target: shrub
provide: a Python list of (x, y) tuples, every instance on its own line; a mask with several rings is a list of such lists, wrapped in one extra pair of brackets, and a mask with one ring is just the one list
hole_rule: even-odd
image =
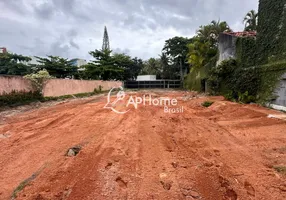
[(100, 84), (97, 90), (97, 88), (94, 89), (93, 93), (96, 94), (102, 93), (102, 86)]
[(29, 74), (23, 77), (31, 81), (32, 85), (34, 90), (39, 92), (42, 93), (43, 87), (45, 83), (46, 80), (53, 78), (53, 77), (49, 75), (49, 72), (45, 69), (38, 71), (37, 73)]
[(214, 67), (210, 70), (209, 75), (207, 81), (208, 86), (211, 94), (217, 95), (218, 94), (222, 94), (227, 92), (232, 89), (227, 85), (230, 83), (233, 74), (237, 66), (236, 60), (232, 59), (228, 59), (230, 60), (221, 61), (223, 62), (219, 65), (220, 66)]
[(274, 169), (278, 172), (282, 174), (286, 175), (286, 166), (273, 166)]
[(24, 91), (17, 92), (15, 91), (10, 92), (12, 93), (7, 94), (5, 93), (0, 96), (0, 107), (3, 106), (14, 106), (26, 104), (35, 101), (39, 101), (43, 100), (43, 98), (41, 94), (37, 91), (33, 92), (32, 91), (28, 92)]
[(210, 107), (214, 102), (210, 101), (206, 101), (202, 103), (202, 106), (206, 107)]

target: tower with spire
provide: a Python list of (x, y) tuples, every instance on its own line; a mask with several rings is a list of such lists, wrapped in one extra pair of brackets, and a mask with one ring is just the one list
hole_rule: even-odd
[(108, 50), (110, 50), (109, 38), (106, 26), (104, 28), (104, 33), (103, 40), (102, 49), (103, 51)]

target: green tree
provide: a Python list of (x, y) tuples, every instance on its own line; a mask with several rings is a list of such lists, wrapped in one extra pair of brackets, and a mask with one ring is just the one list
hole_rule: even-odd
[(0, 74), (15, 75), (25, 75), (31, 73), (32, 69), (30, 68), (32, 67), (23, 63), (27, 62), (31, 60), (31, 58), (17, 54), (4, 53), (0, 53)]
[(244, 18), (243, 23), (244, 21), (245, 27), (245, 31), (255, 31), (257, 30), (258, 18), (258, 13), (254, 10), (252, 10), (248, 12)]
[(209, 41), (213, 43), (215, 42), (214, 38), (211, 36), (215, 35), (213, 33), (214, 31), (212, 25), (207, 25), (203, 26), (200, 26), (199, 30), (197, 32), (197, 36), (203, 40), (205, 41)]
[(127, 65), (125, 67), (124, 76), (124, 80), (135, 80), (142, 70), (144, 66), (144, 64), (142, 60), (143, 59), (140, 59), (136, 57), (130, 60), (131, 62)]
[(187, 46), (190, 42), (191, 44), (192, 39), (181, 37), (174, 37), (165, 41), (165, 44), (162, 51), (169, 59), (171, 66), (174, 68), (173, 73), (173, 74), (176, 78), (181, 77), (182, 80), (184, 71), (187, 72), (189, 68), (187, 61), (188, 48)]
[(197, 32), (197, 36), (201, 38), (203, 40), (210, 43), (211, 46), (217, 46), (219, 34), (223, 32), (228, 32), (232, 31), (227, 23), (228, 22), (222, 21), (222, 23), (219, 19), (219, 21), (212, 20), (210, 24), (204, 26), (200, 26), (199, 30)]
[(170, 60), (166, 53), (161, 53), (163, 54), (159, 55), (160, 57), (160, 61), (162, 68), (162, 73), (161, 75), (162, 79), (175, 79), (177, 78), (175, 74), (175, 68), (170, 64)]
[(91, 79), (112, 80), (123, 80), (124, 76), (124, 67), (118, 61), (118, 59), (123, 59), (125, 62), (127, 57), (116, 55), (117, 61), (115, 61), (114, 57), (111, 55), (112, 51), (107, 49), (104, 50), (97, 50), (89, 52), (89, 53), (96, 59), (87, 64), (88, 65), (83, 66), (84, 70), (83, 74), (83, 78), (87, 79)]
[(211, 23), (211, 26), (213, 30), (213, 34), (214, 34), (217, 41), (218, 38), (220, 33), (224, 32), (228, 32), (232, 31), (226, 21), (222, 21), (222, 23), (219, 19), (218, 21), (213, 20)]
[(218, 40), (219, 36), (222, 32), (226, 32), (231, 31), (230, 27), (228, 25), (224, 20), (223, 22), (214, 20), (209, 24), (204, 26), (200, 26), (199, 30), (197, 32), (197, 36), (194, 37), (192, 42), (188, 46), (188, 62), (191, 67), (190, 72), (185, 79), (185, 87), (186, 87), (192, 90), (201, 91), (205, 91), (205, 83), (207, 78), (208, 72), (211, 68), (215, 66), (216, 61), (216, 57), (218, 50)]
[(113, 60), (116, 67), (120, 67), (119, 68), (124, 70), (123, 76), (123, 80), (127, 80), (132, 79), (130, 80), (134, 79), (135, 73), (133, 73), (134, 62), (133, 61), (130, 56), (129, 56), (125, 54), (119, 53), (115, 53), (112, 57)]
[(62, 58), (57, 56), (52, 56), (50, 55), (46, 58), (36, 57), (41, 65), (39, 65), (37, 66), (38, 70), (46, 69), (50, 75), (59, 78), (64, 78), (68, 77), (71, 78), (76, 75), (78, 71), (77, 66), (73, 66), (70, 60)]
[(162, 70), (162, 66), (160, 60), (161, 59), (151, 58), (149, 59), (148, 60), (144, 62), (144, 66), (141, 73), (143, 75), (156, 75), (159, 80), (161, 78)]
[(196, 37), (193, 42), (188, 45), (189, 51), (188, 58), (188, 62), (191, 66), (196, 68), (201, 67), (207, 64), (213, 56), (214, 57), (217, 53), (217, 48), (212, 47), (210, 42), (209, 41), (205, 41), (198, 37)]

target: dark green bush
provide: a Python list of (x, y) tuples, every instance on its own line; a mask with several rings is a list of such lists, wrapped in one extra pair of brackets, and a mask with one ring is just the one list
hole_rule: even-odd
[(3, 106), (10, 106), (21, 105), (36, 101), (42, 101), (43, 99), (42, 95), (38, 92), (37, 91), (35, 92), (29, 91), (31, 92), (21, 91), (13, 91), (9, 94), (5, 93), (0, 96), (0, 107)]
[(206, 101), (201, 104), (201, 105), (205, 107), (209, 107), (215, 102), (210, 101)]
[(209, 75), (207, 81), (208, 86), (211, 94), (217, 95), (218, 94), (227, 93), (230, 89), (230, 87), (226, 84), (230, 82), (233, 74), (237, 66), (236, 60), (232, 59), (228, 60), (226, 60), (222, 62), (219, 66), (215, 67), (214, 67), (210, 70)]
[(208, 81), (208, 85), (213, 94), (218, 95), (223, 95), (227, 100), (237, 101), (245, 103), (249, 103), (255, 101), (255, 97), (256, 97), (259, 89), (260, 81), (258, 70), (255, 68), (239, 68), (237, 62), (233, 58), (229, 60), (223, 61), (220, 65), (214, 68), (210, 71)]
[(102, 88), (103, 88), (100, 84), (98, 88), (94, 88), (93, 94), (94, 93), (95, 94), (98, 94), (102, 92)]

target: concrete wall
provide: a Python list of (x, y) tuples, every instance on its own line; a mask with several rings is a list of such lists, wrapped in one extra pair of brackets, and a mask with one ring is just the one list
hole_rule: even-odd
[(275, 95), (279, 96), (278, 97), (277, 99), (272, 102), (272, 104), (283, 106), (286, 106), (286, 75), (285, 73), (282, 77), (282, 79), (279, 84), (275, 92)]
[[(43, 96), (60, 96), (72, 94), (85, 93), (92, 92), (96, 88), (97, 90), (101, 84), (103, 90), (109, 90), (114, 87), (122, 86), (122, 82), (118, 81), (105, 81), (95, 80), (93, 81), (83, 80), (58, 79), (52, 79), (48, 80), (43, 89)], [(31, 91), (32, 87), (30, 81), (27, 80), (20, 76), (0, 76), (0, 95), (4, 93), (11, 93), (13, 90), (18, 91)]]
[(27, 92), (32, 90), (32, 89), (31, 85), (29, 81), (20, 76), (0, 76), (0, 95), (4, 93), (11, 93), (13, 90), (18, 91), (27, 91)]
[(237, 38), (233, 36), (226, 34), (221, 33), (218, 40), (219, 58), (217, 65), (218, 65), (224, 60), (230, 59), (231, 58), (235, 58), (236, 56), (236, 42)]
[(72, 94), (84, 93), (93, 92), (95, 88), (98, 89), (100, 85), (102, 86), (102, 90), (109, 90), (114, 87), (117, 87), (122, 86), (122, 82), (118, 81), (96, 81), (80, 80), (60, 79), (50, 79), (52, 80), (48, 80), (43, 89), (43, 95), (46, 96), (60, 96)]

